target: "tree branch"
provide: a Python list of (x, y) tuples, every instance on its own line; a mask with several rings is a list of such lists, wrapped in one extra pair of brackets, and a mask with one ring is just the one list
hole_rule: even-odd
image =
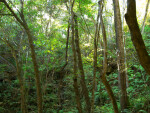
[(0, 14), (2, 16), (14, 16), (11, 14)]
[(24, 24), (21, 19), (17, 16), (10, 6), (8, 4), (6, 1), (7, 0), (0, 0), (1, 3), (2, 1), (9, 10), (19, 23), (24, 26)]

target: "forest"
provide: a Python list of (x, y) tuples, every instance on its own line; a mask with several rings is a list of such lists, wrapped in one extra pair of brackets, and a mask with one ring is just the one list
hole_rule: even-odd
[(150, 16), (149, 5), (150, 0), (0, 0), (0, 113), (150, 113)]

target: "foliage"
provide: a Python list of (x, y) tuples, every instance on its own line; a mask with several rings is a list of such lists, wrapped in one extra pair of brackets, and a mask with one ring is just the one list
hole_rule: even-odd
[[(25, 0), (23, 12), (28, 25), (33, 35), (34, 45), (39, 68), (39, 73), (42, 87), (43, 103), (43, 113), (78, 113), (76, 106), (75, 94), (73, 84), (73, 80), (74, 76), (73, 71), (73, 55), (71, 41), (71, 26), (69, 32), (68, 54), (67, 66), (62, 70), (63, 67), (66, 62), (66, 49), (67, 33), (68, 23), (71, 17), (66, 5), (70, 7), (69, 0)], [(24, 80), (23, 84), (25, 88), (25, 95), (28, 112), (37, 112), (37, 105), (36, 100), (37, 98), (36, 91), (34, 70), (31, 57), (31, 53), (28, 42), (26, 33), (13, 16), (9, 15), (0, 15), (0, 39), (6, 39), (15, 49), (21, 69), (21, 76)], [(150, 77), (139, 63), (136, 52), (131, 40), (127, 26), (124, 26), (125, 47), (126, 51), (127, 71), (129, 86), (127, 89), (129, 99), (131, 106), (123, 112), (132, 113), (136, 113), (140, 112), (144, 113), (148, 113), (150, 100), (150, 88), (149, 90), (150, 82)], [(80, 44), (81, 52), (86, 84), (88, 88), (90, 97), (92, 96), (93, 80), (93, 63), (94, 49), (93, 51), (94, 44), (95, 28), (97, 13), (97, 3), (90, 0), (76, 0), (74, 6), (74, 11), (78, 17)], [(20, 104), (20, 88), (16, 70), (16, 63), (11, 50), (6, 43), (0, 40), (0, 113), (21, 113)], [(95, 113), (114, 113), (113, 108), (109, 97), (105, 88), (100, 79), (100, 75), (102, 74), (103, 59), (103, 44), (102, 35), (101, 32), (98, 42), (98, 51), (96, 79), (95, 100), (94, 106), (95, 110)], [(105, 2), (106, 7), (103, 14), (106, 28), (108, 45), (108, 67), (112, 64), (117, 65), (117, 57), (114, 25), (112, 7), (107, 6), (110, 2)], [(118, 70), (112, 67), (110, 72), (107, 74), (107, 78), (117, 101), (118, 106), (120, 109), (119, 97), (120, 95), (118, 85)], [(148, 52), (150, 52), (150, 26), (147, 20), (143, 37)], [(20, 0), (10, 0), (9, 4), (20, 19), (18, 10), (20, 10)], [(78, 79), (78, 84), (83, 111), (86, 108), (83, 96), (83, 91), (81, 88), (81, 75), (77, 71)], [(1, 2), (0, 7), (0, 14), (10, 14), (7, 8)]]

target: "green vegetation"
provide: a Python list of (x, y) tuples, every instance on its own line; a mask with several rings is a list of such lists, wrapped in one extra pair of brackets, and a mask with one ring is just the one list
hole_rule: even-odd
[[(107, 45), (105, 45), (100, 18), (97, 22), (98, 11), (99, 11), (97, 0), (93, 1), (94, 0), (76, 0), (73, 4), (73, 0), (0, 0), (0, 113), (76, 113), (80, 113), (79, 107), (81, 107), (81, 113), (92, 113), (86, 109), (93, 109), (93, 113), (110, 113), (114, 113), (113, 105), (107, 91), (102, 78), (104, 71), (104, 60), (107, 58), (106, 78), (113, 92), (119, 111), (120, 113), (122, 109), (120, 100), (121, 96), (121, 91), (119, 87), (119, 79), (118, 60), (117, 53), (114, 17), (113, 7), (109, 1), (104, 0), (101, 15), (103, 18), (107, 39)], [(121, 112), (126, 113), (150, 113), (150, 74), (144, 69), (139, 61), (139, 58), (136, 50), (132, 42), (129, 29), (125, 22), (123, 24), (123, 36), (124, 42), (123, 42), (125, 61), (125, 70), (127, 79), (125, 80), (127, 87), (126, 87), (128, 98), (128, 107)], [(145, 24), (144, 31), (142, 35), (148, 54), (150, 55), (150, 15), (148, 12)], [(95, 40), (96, 38), (97, 50), (97, 65), (94, 64), (95, 58), (94, 59), (95, 51)], [(94, 107), (90, 108), (92, 104), (92, 94), (94, 84), (95, 86), (94, 95)], [(78, 37), (80, 48), (81, 55), (78, 51), (77, 42)], [(107, 57), (103, 56), (105, 51), (105, 46), (107, 46)], [(142, 20), (138, 20), (139, 24), (139, 27), (142, 27), (143, 16)], [(83, 66), (83, 71), (81, 64), (79, 56), (80, 54)], [(6, 4), (11, 8), (15, 15), (9, 9)], [(87, 104), (88, 98), (89, 96), (90, 105)], [(98, 29), (96, 34), (96, 25), (98, 25)], [(75, 51), (73, 51), (73, 42), (75, 47)], [(96, 69), (96, 73), (94, 78), (94, 69)], [(122, 12), (122, 5), (119, 6)], [(16, 16), (18, 17), (21, 22), (17, 20)], [(33, 41), (33, 45), (30, 41), (31, 38)], [(75, 72), (75, 67), (77, 68), (77, 72)], [(33, 56), (35, 51), (35, 59)], [(40, 83), (36, 83), (38, 79)], [(77, 106), (79, 102), (81, 105)], [(138, 12), (141, 9), (137, 9)], [(83, 82), (85, 82), (85, 87), (83, 83)], [(144, 9), (146, 5), (146, 1), (145, 4)], [(95, 79), (95, 84), (93, 83)], [(86, 87), (88, 91), (86, 92)]]

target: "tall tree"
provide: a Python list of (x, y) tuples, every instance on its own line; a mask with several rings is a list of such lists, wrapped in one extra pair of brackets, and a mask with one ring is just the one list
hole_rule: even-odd
[(85, 99), (87, 112), (90, 113), (91, 111), (91, 104), (89, 96), (89, 94), (85, 81), (85, 74), (84, 73), (82, 60), (80, 47), (79, 44), (79, 39), (78, 28), (78, 24), (77, 15), (74, 14), (75, 28), (75, 38), (76, 50), (78, 58), (78, 66), (81, 76), (81, 85), (83, 93)]
[(124, 51), (124, 55), (125, 61), (124, 59), (125, 63), (125, 67), (126, 81), (126, 86), (128, 87), (129, 86), (128, 79), (127, 68), (126, 55), (126, 38), (124, 34), (124, 19), (125, 9), (126, 3), (125, 5), (125, 0), (123, 0), (123, 4), (121, 5), (123, 5), (122, 14), (122, 25), (123, 37)]
[(149, 56), (145, 46), (144, 42), (142, 38), (142, 35), (139, 28), (136, 15), (136, 1), (134, 0), (127, 0), (127, 13), (125, 14), (125, 18), (128, 26), (130, 30), (131, 38), (132, 41), (135, 47), (139, 60), (141, 64), (147, 73), (150, 75), (150, 56)]
[(78, 112), (80, 113), (84, 113), (82, 111), (82, 107), (80, 97), (80, 93), (78, 87), (78, 80), (77, 65), (77, 58), (75, 45), (75, 41), (74, 37), (75, 33), (74, 22), (74, 14), (73, 10), (74, 2), (76, 0), (71, 1), (73, 2), (70, 1), (70, 4), (71, 8), (70, 6), (71, 14), (71, 23), (70, 21), (71, 25), (72, 34), (71, 38), (72, 38), (71, 42), (73, 54), (73, 61), (74, 65), (73, 63), (74, 67), (73, 65), (74, 73), (73, 81), (74, 81), (73, 85), (75, 93), (76, 100)]
[(75, 94), (76, 99), (77, 107), (79, 113), (82, 113), (82, 107), (81, 103), (79, 90), (78, 87), (78, 81), (77, 66), (77, 58), (75, 48), (74, 33), (74, 25), (73, 16), (73, 12), (72, 14), (72, 28), (71, 26), (72, 30), (72, 42), (71, 40), (72, 46), (73, 55), (74, 69), (74, 78), (73, 79), (74, 83), (73, 83)]
[(101, 77), (100, 77), (103, 83), (104, 84), (110, 98), (112, 102), (114, 110), (115, 113), (119, 113), (117, 103), (115, 97), (111, 88), (108, 81), (107, 81), (106, 77), (107, 67), (108, 67), (107, 60), (107, 40), (105, 28), (102, 16), (102, 13), (104, 1), (102, 0), (101, 0), (98, 2), (99, 6), (100, 18), (102, 31), (104, 47), (104, 54), (103, 67), (103, 71)]
[(120, 94), (121, 98), (120, 96), (121, 111), (124, 111), (122, 110), (127, 109), (128, 103), (127, 93), (126, 88), (126, 79), (125, 68), (124, 49), (123, 39), (122, 28), (121, 19), (120, 12), (119, 1), (117, 0), (113, 0), (114, 10), (114, 17), (115, 27), (116, 37), (117, 51), (117, 55), (118, 59), (117, 57), (118, 61), (117, 59), (118, 63), (119, 75), (118, 79), (119, 77), (119, 87), (121, 91)]
[(93, 58), (94, 60), (93, 65), (94, 63), (93, 70), (93, 86), (92, 93), (91, 106), (91, 113), (94, 113), (94, 104), (95, 94), (94, 96), (95, 91), (96, 79), (96, 74), (97, 68), (96, 70), (97, 66), (97, 48), (98, 42), (99, 30), (100, 32), (99, 27), (99, 19), (100, 13), (98, 10), (97, 21), (95, 25), (95, 31), (94, 44), (94, 54)]
[(15, 18), (21, 25), (25, 30), (27, 34), (30, 48), (31, 48), (31, 55), (34, 68), (35, 76), (36, 83), (37, 93), (37, 99), (38, 109), (38, 113), (42, 113), (42, 98), (41, 85), (39, 75), (39, 71), (37, 62), (36, 57), (35, 50), (33, 42), (33, 35), (30, 30), (24, 16), (23, 9), (23, 2), (24, 1), (20, 0), (21, 6), (21, 11), (19, 13), (20, 17), (20, 19), (17, 15), (9, 5), (6, 0), (0, 0), (0, 2), (3, 2), (4, 4), (12, 14)]
[(144, 19), (142, 25), (141, 33), (143, 34), (144, 32), (145, 22), (146, 20), (149, 7), (149, 4), (150, 0), (148, 0), (146, 6)]

